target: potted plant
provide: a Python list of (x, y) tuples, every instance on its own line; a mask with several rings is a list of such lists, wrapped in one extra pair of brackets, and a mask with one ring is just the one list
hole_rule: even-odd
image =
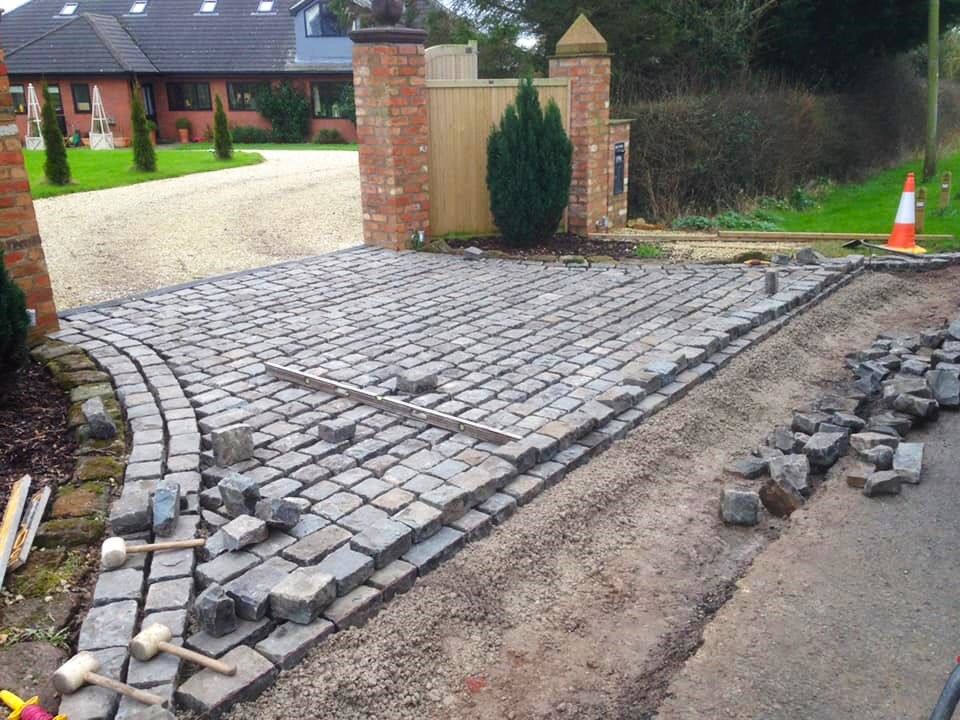
[(190, 141), (191, 124), (188, 118), (182, 117), (175, 120), (175, 126), (178, 130), (179, 140), (180, 143), (189, 143)]

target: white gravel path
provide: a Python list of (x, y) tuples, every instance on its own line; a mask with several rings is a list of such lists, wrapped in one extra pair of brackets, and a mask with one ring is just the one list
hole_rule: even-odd
[(295, 151), (271, 150), (260, 153), (267, 159), (263, 164), (36, 201), (35, 205), (58, 308), (62, 310), (112, 299), (209, 276), (248, 269), (353, 246), (361, 242), (358, 157), (355, 151)]

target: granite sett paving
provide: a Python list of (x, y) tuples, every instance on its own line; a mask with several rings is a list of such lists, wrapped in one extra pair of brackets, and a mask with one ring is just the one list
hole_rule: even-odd
[[(859, 259), (780, 270), (780, 293), (766, 296), (763, 270), (732, 266), (613, 265), (574, 269), (552, 264), (498, 260), (467, 262), (459, 257), (356, 248), (294, 263), (206, 281), (67, 314), (58, 338), (81, 345), (117, 383), (139, 462), (131, 464), (122, 495), (111, 510), (111, 526), (116, 533), (149, 533), (147, 503), (155, 486), (176, 474), (187, 502), (172, 536), (212, 535), (233, 519), (215, 488), (234, 472), (250, 478), (263, 497), (288, 498), (303, 512), (297, 526), (232, 553), (224, 549), (221, 530), (195, 560), (143, 566), (143, 583), (127, 570), (103, 583), (101, 602), (125, 609), (133, 621), (137, 608), (166, 613), (191, 606), (193, 595), (214, 581), (225, 585), (242, 608), (238, 630), (220, 639), (198, 633), (183, 638), (185, 645), (217, 654), (258, 653), (266, 664), (254, 663), (256, 686), (273, 681), (269, 665), (288, 667), (334, 629), (357, 624), (469, 541), (483, 537), (546, 488), (728, 363), (730, 359), (863, 271)], [(392, 415), (351, 400), (279, 381), (264, 370), (268, 360), (516, 433), (523, 439), (503, 447)], [(300, 627), (274, 612), (258, 578), (273, 587), (297, 567), (326, 572), (336, 580), (337, 598), (302, 615), (313, 624)], [(252, 427), (253, 457), (225, 468), (214, 464), (212, 435), (240, 423)], [(172, 677), (177, 696), (186, 707), (209, 711), (237, 696), (236, 684), (211, 678), (223, 687), (182, 686)], [(90, 648), (116, 646), (118, 640), (101, 640), (97, 618), (84, 624)], [(436, 383), (413, 383), (420, 376)]]

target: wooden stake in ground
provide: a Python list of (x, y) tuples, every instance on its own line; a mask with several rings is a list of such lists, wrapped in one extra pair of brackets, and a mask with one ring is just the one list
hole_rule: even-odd
[(31, 480), (29, 476), (24, 476), (13, 485), (0, 527), (0, 587), (2, 587), (8, 564), (19, 530), (20, 520), (28, 498)]
[(51, 490), (49, 486), (45, 486), (31, 497), (24, 512), (9, 560), (9, 570), (15, 570), (24, 565), (27, 561), (37, 532), (51, 495)]
[(927, 197), (927, 193), (925, 188), (922, 187), (917, 189), (915, 203), (915, 227), (916, 233), (920, 234), (923, 233), (925, 222), (925, 213)]

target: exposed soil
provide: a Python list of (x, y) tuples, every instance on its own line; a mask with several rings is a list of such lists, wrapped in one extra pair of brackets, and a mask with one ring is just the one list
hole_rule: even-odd
[(459, 249), (474, 247), (489, 251), (496, 251), (512, 257), (523, 259), (552, 256), (556, 257), (567, 256), (606, 256), (619, 260), (637, 257), (635, 252), (638, 242), (629, 241), (592, 239), (574, 234), (557, 234), (547, 241), (530, 246), (519, 248), (506, 244), (500, 236), (490, 236), (448, 240), (447, 244), (452, 248)]
[(0, 510), (5, 506), (12, 483), (28, 473), (32, 479), (31, 490), (35, 491), (48, 484), (55, 486), (71, 477), (75, 462), (76, 442), (67, 425), (69, 400), (44, 367), (31, 361), (5, 382), (0, 382)]
[[(315, 707), (338, 719), (474, 718), (486, 720), (571, 717), (579, 720), (652, 717), (673, 673), (701, 643), (704, 624), (728, 598), (736, 580), (783, 526), (776, 519), (753, 529), (726, 528), (717, 517), (720, 469), (730, 457), (755, 447), (774, 425), (788, 420), (791, 409), (825, 394), (843, 373), (843, 355), (872, 341), (878, 332), (896, 329), (896, 323), (921, 328), (955, 315), (960, 299), (960, 273), (953, 270), (914, 276), (873, 274), (860, 279), (736, 360), (730, 366), (527, 506), (486, 540), (472, 544), (395, 601), (363, 628), (339, 634), (326, 641), (254, 704), (237, 706), (226, 717), (279, 720)], [(817, 510), (814, 503), (795, 514), (794, 522)]]

